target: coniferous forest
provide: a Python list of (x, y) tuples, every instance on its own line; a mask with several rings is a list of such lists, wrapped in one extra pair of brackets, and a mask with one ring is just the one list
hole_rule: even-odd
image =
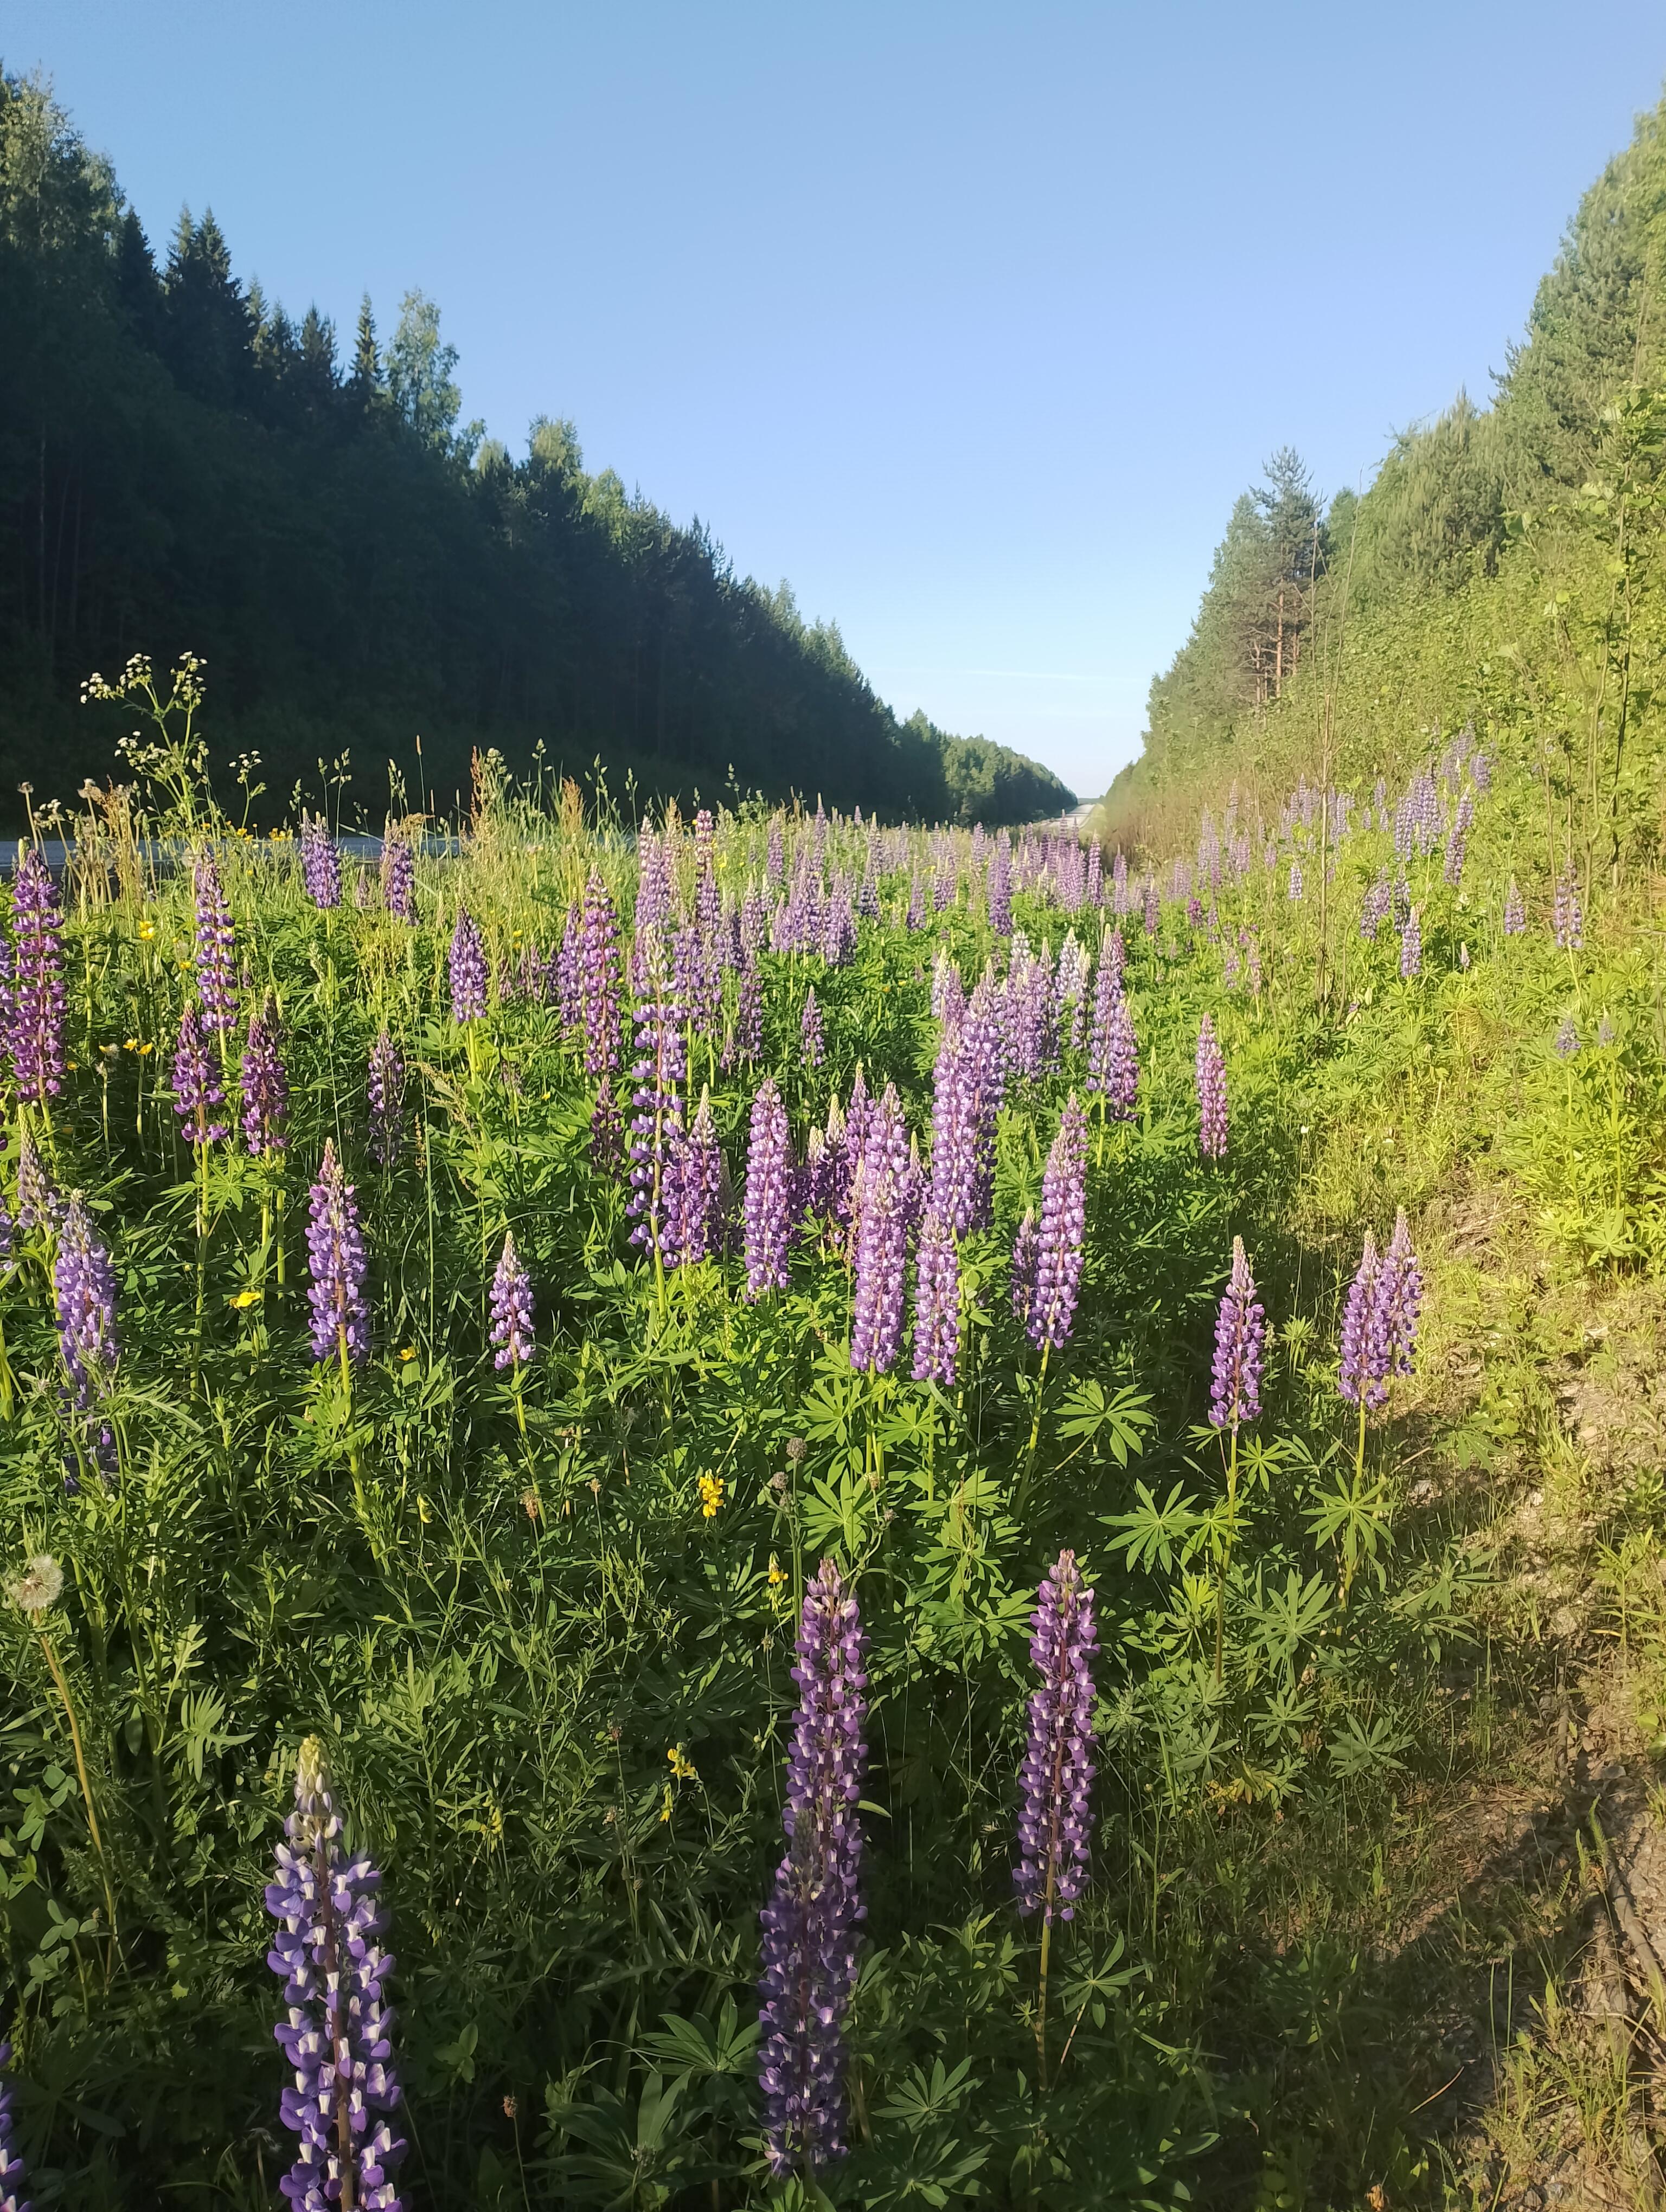
[(609, 471), (587, 475), (571, 422), (538, 420), (519, 463), (477, 423), (466, 423), (437, 306), (413, 290), (383, 336), (367, 300), (349, 341), (313, 308), (298, 320), (240, 280), (213, 215), (183, 213), (165, 251), (156, 253), (112, 173), (41, 86), (0, 76), (0, 754), (7, 764), (0, 808), (16, 819), (20, 780), (59, 797), (109, 763), (111, 725), (79, 709), (81, 679), (93, 668), (113, 675), (138, 648), (166, 661), (188, 649), (209, 669), (221, 745), (259, 754), (269, 799), (282, 805), (300, 778), (321, 801), (316, 764), (349, 755), (353, 799), (380, 819), (392, 757), (416, 792), (419, 734), (425, 787), (447, 808), (467, 788), (471, 750), (493, 744), (523, 769), (540, 742), (548, 769), (586, 774), (596, 758), (649, 793), (754, 792), (930, 819), (1011, 823), (1058, 812), (1074, 800), (1051, 772), (986, 740), (952, 738), (918, 713), (903, 723), (873, 694), (831, 624), (805, 622), (788, 592), (736, 576), (707, 526), (677, 526)]

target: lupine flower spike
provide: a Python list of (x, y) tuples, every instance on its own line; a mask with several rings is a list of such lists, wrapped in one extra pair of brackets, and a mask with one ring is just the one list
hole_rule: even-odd
[(218, 866), (211, 854), (204, 854), (196, 862), (193, 872), (195, 922), (195, 953), (203, 1030), (210, 1033), (222, 1033), (234, 1027), (237, 1018), (234, 934), (227, 898)]
[(755, 1097), (751, 1111), (743, 1213), (746, 1281), (744, 1297), (753, 1302), (772, 1290), (787, 1288), (788, 1283), (787, 1248), (791, 1216), (792, 1182), (789, 1131), (785, 1109), (774, 1079), (766, 1078)]
[(824, 1561), (806, 1590), (793, 1676), (800, 1694), (787, 1762), (784, 1825), (789, 1846), (777, 1869), (771, 1900), (762, 1911), (760, 2078), (766, 2155), (775, 2175), (824, 2167), (846, 2154), (845, 2019), (855, 1979), (857, 1935), (865, 1911), (859, 1887), (862, 1838), (858, 1808), (866, 1762), (864, 1640), (856, 1601), (831, 1561)]
[(483, 1018), (487, 1010), (488, 970), (484, 948), (477, 926), (466, 908), (459, 907), (449, 951), (449, 976), (453, 1019), (460, 1024)]
[(415, 866), (412, 848), (407, 840), (390, 826), (383, 842), (380, 866), (380, 876), (384, 905), (389, 915), (409, 925), (418, 921), (415, 891)]
[(367, 1260), (353, 1186), (347, 1183), (332, 1141), (326, 1141), (319, 1176), (312, 1188), (307, 1237), (310, 1279), (311, 1337), (313, 1358), (321, 1363), (339, 1357), (344, 1376), (369, 1356), (369, 1317), (364, 1287)]
[(339, 907), (341, 898), (341, 875), (339, 851), (323, 817), (311, 817), (303, 811), (301, 823), (300, 854), (304, 888), (315, 908), (324, 911)]
[(1228, 1432), (1226, 1527), (1217, 1579), (1215, 1680), (1222, 1680), (1225, 1583), (1235, 1536), (1239, 1430), (1259, 1418), (1266, 1316), (1258, 1297), (1241, 1237), (1234, 1239), (1231, 1274), (1219, 1308), (1210, 1413), (1211, 1425)]
[(12, 896), (13, 959), (9, 1049), (19, 1100), (40, 1105), (60, 1093), (64, 1073), (64, 988), (60, 933), (62, 924), (58, 892), (40, 854), (32, 848), (22, 854), (17, 867)]
[(1210, 1016), (1206, 1013), (1201, 1020), (1195, 1062), (1195, 1085), (1200, 1113), (1200, 1146), (1203, 1158), (1218, 1161), (1225, 1156), (1229, 1139), (1225, 1063)]
[(271, 1156), (283, 1152), (286, 1146), (289, 1095), (287, 1076), (277, 1046), (276, 1014), (269, 1000), (259, 1013), (251, 1017), (240, 1069), (241, 1117), (245, 1139), (251, 1157)]
[(287, 2017), (274, 2031), (292, 2073), (279, 2107), (283, 2125), (299, 2138), (299, 2155), (278, 2186), (295, 2212), (328, 2212), (332, 2206), (352, 2204), (357, 2212), (400, 2212), (393, 2176), (407, 2149), (389, 2124), (402, 2100), (391, 2050), (394, 2015), (382, 1991), (396, 1962), (380, 1946), (387, 1917), (379, 1898), (382, 1878), (368, 1855), (348, 1859), (319, 1743), (308, 1737), (297, 1757), (295, 1805), (277, 1850), (277, 1880), (265, 1889), (266, 1911), (279, 1925), (267, 1963), (283, 1982)]
[(490, 1288), (490, 1341), (496, 1348), (494, 1364), (497, 1370), (517, 1370), (532, 1358), (534, 1350), (532, 1300), (530, 1276), (516, 1249), (512, 1233), (507, 1233)]
[(403, 1146), (403, 1114), (405, 1084), (405, 1063), (386, 1028), (382, 1029), (370, 1050), (367, 1074), (367, 1102), (369, 1124), (368, 1140), (371, 1157), (379, 1167), (388, 1168), (396, 1163)]
[(1044, 2085), (1049, 1953), (1054, 1919), (1070, 1919), (1085, 1882), (1090, 1858), (1090, 1796), (1095, 1772), (1091, 1723), (1094, 1694), (1091, 1664), (1096, 1642), (1092, 1592), (1085, 1586), (1074, 1552), (1064, 1549), (1041, 1586), (1032, 1620), (1031, 1657), (1041, 1680), (1030, 1698), (1027, 1746), (1020, 1775), (1021, 1796), (1015, 1878), (1020, 1913), (1043, 1915), (1037, 2029), (1038, 2065)]

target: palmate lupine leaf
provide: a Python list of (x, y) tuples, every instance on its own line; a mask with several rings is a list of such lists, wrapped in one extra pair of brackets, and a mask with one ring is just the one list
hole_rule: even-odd
[(1119, 1467), (1126, 1467), (1130, 1456), (1143, 1453), (1146, 1435), (1156, 1425), (1148, 1395), (1127, 1385), (1108, 1395), (1104, 1384), (1091, 1378), (1073, 1383), (1067, 1391), (1055, 1425), (1060, 1437), (1080, 1439), (1077, 1449), (1109, 1450)]
[(1121, 1532), (1112, 1537), (1110, 1548), (1124, 1553), (1129, 1567), (1137, 1570), (1159, 1565), (1167, 1572), (1178, 1559), (1183, 1562), (1194, 1556), (1198, 1548), (1206, 1517), (1195, 1511), (1190, 1494), (1183, 1494), (1183, 1486), (1177, 1481), (1161, 1506), (1144, 1482), (1136, 1482), (1137, 1506), (1128, 1512), (1098, 1516), (1104, 1526)]

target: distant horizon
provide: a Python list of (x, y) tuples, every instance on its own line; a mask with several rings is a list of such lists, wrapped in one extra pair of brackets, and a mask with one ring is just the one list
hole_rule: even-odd
[[(1279, 445), (1295, 445), (1325, 494), (1368, 483), (1396, 429), (1439, 412), (1463, 386), (1482, 405), (1579, 198), (1658, 94), (1666, 37), (1657, 10), (1626, 0), (1598, 51), (1564, 49), (1549, 6), (1417, 6), (1389, 24), (1298, 9), (1276, 110), (1243, 127), (1259, 63), (1256, 25), (1216, 4), (1165, 14), (1052, 5), (1015, 22), (999, 9), (856, 8), (785, 19), (740, 4), (697, 24), (657, 0), (600, 18), (497, 0), (471, 15), (467, 46), (435, 5), (231, 18), (194, 0), (134, 10), (95, 0), (13, 0), (0, 61), (46, 73), (164, 254), (179, 205), (215, 210), (240, 274), (298, 315), (314, 300), (347, 344), (364, 289), (386, 334), (410, 289), (439, 302), (470, 416), (518, 453), (537, 414), (572, 419), (591, 470), (609, 468), (680, 523), (699, 515), (741, 574), (790, 584), (806, 617), (836, 623), (854, 660), (896, 713), (1014, 747), (1095, 799), (1139, 748), (1146, 689), (1185, 638), (1232, 502)], [(1474, 83), (1511, 130), (1474, 128)]]

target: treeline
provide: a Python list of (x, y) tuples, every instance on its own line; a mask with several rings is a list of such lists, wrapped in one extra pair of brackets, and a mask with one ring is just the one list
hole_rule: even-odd
[[(1485, 409), (1462, 393), (1440, 418), (1399, 437), (1362, 498), (1343, 492), (1324, 508), (1293, 454), (1277, 456), (1264, 486), (1237, 505), (1189, 640), (1152, 689), (1144, 753), (1112, 786), (1107, 818), (1122, 842), (1162, 843), (1204, 788), (1231, 785), (1275, 799), (1296, 781), (1390, 774), (1429, 757), (1443, 736), (1470, 722), (1493, 747), (1532, 767), (1549, 842), (1594, 878), (1654, 858), (1661, 845), (1662, 670), (1666, 665), (1666, 578), (1662, 564), (1666, 439), (1666, 109), (1655, 109), (1584, 198)], [(1284, 610), (1282, 672), (1274, 630)]]
[(346, 750), (362, 804), (374, 814), (386, 797), (389, 757), (411, 773), (416, 733), (430, 789), (467, 788), (471, 749), (494, 744), (522, 769), (541, 740), (546, 763), (582, 774), (595, 757), (654, 793), (794, 792), (890, 815), (996, 822), (1037, 818), (1074, 803), (1056, 776), (1009, 750), (898, 719), (873, 692), (833, 625), (806, 623), (789, 594), (737, 576), (704, 526), (678, 526), (610, 471), (587, 475), (571, 423), (537, 421), (522, 460), (461, 416), (455, 363), (433, 302), (412, 291), (384, 343), (367, 300), (345, 357), (331, 322), (312, 308), (298, 322), (238, 277), (214, 217), (183, 216), (161, 264), (106, 161), (90, 150), (42, 84), (0, 75), (0, 818), (15, 814), (18, 781), (60, 796), (110, 767), (118, 726), (76, 704), (81, 678), (143, 649), (160, 663), (188, 648), (206, 662), (215, 753), (258, 749), (273, 804)]

